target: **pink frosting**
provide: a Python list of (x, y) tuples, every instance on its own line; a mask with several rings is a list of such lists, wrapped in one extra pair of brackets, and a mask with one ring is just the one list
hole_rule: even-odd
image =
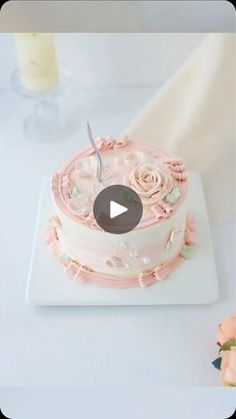
[[(156, 267), (150, 271), (141, 272), (138, 277), (117, 277), (93, 271), (89, 267), (71, 259), (66, 257), (63, 253), (57, 233), (57, 229), (62, 228), (57, 217), (52, 217), (49, 222), (49, 227), (46, 233), (45, 241), (50, 248), (53, 255), (64, 268), (66, 272), (72, 279), (102, 287), (115, 288), (145, 287), (154, 283), (162, 281), (184, 261), (184, 258), (179, 251), (176, 257), (161, 265)], [(185, 245), (193, 244), (194, 222), (193, 217), (189, 215), (187, 219), (185, 234)], [(189, 235), (191, 233), (191, 241)]]
[[(129, 170), (129, 175), (122, 178), (122, 166), (118, 161), (123, 159), (117, 155), (118, 166), (116, 167), (117, 178), (113, 172), (113, 167), (110, 168), (104, 167), (104, 176), (105, 186), (114, 183), (120, 184), (124, 183), (137, 191), (143, 201), (145, 207), (142, 219), (136, 229), (142, 228), (157, 222), (161, 222), (175, 214), (175, 213), (185, 198), (187, 190), (186, 173), (184, 163), (180, 160), (176, 160), (159, 148), (155, 146), (128, 141), (127, 136), (120, 139), (114, 139), (110, 137), (100, 138), (96, 140), (98, 147), (102, 153), (108, 155), (116, 150), (126, 149), (124, 163)], [(85, 157), (93, 156), (95, 154), (93, 148), (89, 148), (73, 155), (64, 162), (53, 175), (51, 187), (55, 202), (62, 212), (72, 219), (78, 222), (84, 223), (91, 228), (100, 229), (94, 219), (90, 202), (92, 202), (96, 195), (90, 201), (81, 195), (78, 202), (75, 198), (70, 196), (70, 192), (73, 186), (71, 181), (79, 183), (79, 177), (85, 179), (91, 176), (90, 184), (92, 188), (96, 182), (96, 178), (94, 168), (87, 162), (80, 164), (80, 160)], [(180, 191), (180, 195), (176, 203), (170, 204), (164, 201), (165, 195), (169, 193), (172, 186), (177, 186)], [(157, 159), (157, 164), (149, 164), (143, 161), (144, 155)], [(162, 163), (166, 166), (166, 172), (161, 165)], [(82, 206), (81, 211), (77, 205), (78, 203)]]
[(187, 177), (185, 165), (181, 159), (170, 159), (165, 162), (165, 164), (168, 168), (174, 179), (178, 182), (185, 182), (187, 179)]
[(134, 191), (138, 193), (141, 198), (143, 202), (150, 205), (160, 201), (170, 192), (173, 187), (173, 181), (171, 176), (166, 172), (165, 172), (155, 165), (145, 163), (147, 164), (142, 164), (133, 169), (127, 179), (127, 186), (131, 187)]
[(186, 221), (185, 236), (185, 243), (187, 246), (191, 246), (195, 244), (196, 243), (194, 235), (195, 229), (195, 220), (193, 216), (194, 215), (188, 214), (187, 217)]

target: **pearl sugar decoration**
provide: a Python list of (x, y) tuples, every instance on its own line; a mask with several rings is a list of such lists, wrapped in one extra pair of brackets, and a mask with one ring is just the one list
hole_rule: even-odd
[(135, 259), (138, 257), (138, 252), (136, 251), (132, 252), (130, 252), (129, 255), (130, 258)]
[(146, 256), (145, 255), (142, 259), (142, 262), (146, 265), (148, 265), (150, 262), (150, 257)]
[(120, 240), (119, 245), (122, 250), (126, 250), (128, 248), (128, 244), (125, 242), (121, 241)]

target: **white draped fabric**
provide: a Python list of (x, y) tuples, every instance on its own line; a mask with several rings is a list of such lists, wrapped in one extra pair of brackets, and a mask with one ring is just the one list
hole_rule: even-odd
[(157, 144), (185, 160), (190, 168), (199, 169), (203, 177), (211, 224), (218, 224), (234, 221), (235, 217), (235, 94), (235, 34), (211, 34), (206, 36), (198, 47), (173, 77), (163, 86), (129, 126), (126, 131), (131, 139), (135, 139), (144, 142), (151, 142)]

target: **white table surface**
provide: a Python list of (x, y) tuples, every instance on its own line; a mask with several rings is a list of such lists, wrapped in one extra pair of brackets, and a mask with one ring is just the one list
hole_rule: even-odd
[(210, 387), (181, 387), (167, 388), (163, 387), (155, 388), (142, 389), (138, 390), (124, 387), (118, 391), (106, 389), (107, 390), (88, 389), (58, 388), (36, 388), (0, 389), (0, 405), (5, 415), (12, 419), (111, 419), (190, 419), (225, 419), (231, 417), (235, 407), (235, 389)]
[(92, 386), (99, 388), (111, 388), (123, 386), (143, 388), (161, 385), (211, 386), (218, 385), (219, 375), (210, 363), (217, 355), (215, 340), (217, 323), (234, 311), (235, 298), (234, 273), (235, 252), (233, 248), (235, 227), (231, 225), (216, 227), (212, 231), (216, 263), (220, 286), (220, 299), (217, 303), (205, 306), (123, 307), (47, 307), (37, 308), (25, 303), (25, 293), (34, 229), (39, 190), (42, 176), (50, 174), (63, 159), (86, 141), (85, 122), (89, 118), (95, 132), (119, 134), (155, 90), (150, 88), (78, 89), (71, 100), (71, 106), (77, 112), (80, 123), (80, 130), (76, 135), (66, 141), (51, 143), (36, 143), (26, 138), (22, 130), (22, 120), (32, 104), (7, 91), (1, 93), (0, 110), (0, 184), (2, 197), (0, 211), (0, 271), (0, 386), (69, 385)]

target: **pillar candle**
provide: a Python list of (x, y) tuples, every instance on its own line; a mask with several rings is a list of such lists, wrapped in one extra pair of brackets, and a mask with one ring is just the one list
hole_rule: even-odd
[(58, 84), (58, 72), (55, 47), (53, 37), (53, 35), (49, 33), (19, 33), (15, 35), (17, 56), (19, 62), (19, 66), (22, 83), (26, 88), (35, 91), (49, 91), (55, 89)]

